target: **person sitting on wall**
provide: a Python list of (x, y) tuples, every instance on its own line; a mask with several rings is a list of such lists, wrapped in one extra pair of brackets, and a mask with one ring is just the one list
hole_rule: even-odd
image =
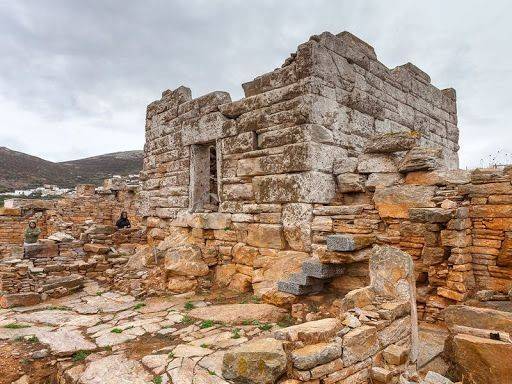
[(34, 244), (38, 242), (39, 237), (41, 233), (41, 229), (37, 227), (37, 225), (36, 221), (32, 220), (31, 219), (28, 226), (25, 231), (24, 236), (24, 241), (25, 245)]
[(126, 211), (122, 211), (120, 217), (116, 223), (117, 230), (118, 229), (131, 228), (131, 224), (128, 218), (127, 212)]

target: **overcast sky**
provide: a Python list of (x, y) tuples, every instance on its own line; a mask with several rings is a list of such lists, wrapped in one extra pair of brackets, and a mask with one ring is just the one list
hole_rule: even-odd
[(240, 84), (280, 66), (286, 57), (311, 35), (327, 31), (335, 33), (348, 30), (374, 46), (380, 61), (391, 68), (410, 61), (428, 73), (438, 88), (454, 87), (457, 91), (461, 137), (461, 166), (479, 166), (497, 153), (512, 153), (512, 52), (511, 48), (512, 28), (512, 2), (508, 1), (356, 0), (346, 1), (256, 0), (225, 1), (77, 0), (0, 0), (0, 145), (55, 161), (59, 161), (123, 150), (141, 149), (144, 141), (144, 120), (146, 104), (160, 97), (162, 90), (183, 85), (190, 87), (195, 97), (214, 90), (228, 90), (234, 100), (243, 97)]

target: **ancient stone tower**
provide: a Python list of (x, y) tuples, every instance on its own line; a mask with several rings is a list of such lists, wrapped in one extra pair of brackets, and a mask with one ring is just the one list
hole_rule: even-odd
[[(282, 67), (244, 84), (245, 98), (233, 102), (227, 92), (215, 92), (193, 99), (190, 89), (183, 87), (163, 92), (161, 99), (149, 104), (147, 111), (142, 200), (151, 236), (158, 237), (163, 228), (173, 227), (187, 243), (186, 263), (204, 263), (224, 282), (239, 290), (253, 289), (257, 293), (262, 293), (274, 286), (277, 281), (315, 254), (316, 244), (326, 243), (315, 231), (332, 231), (332, 217), (360, 214), (371, 201), (365, 191), (402, 182), (401, 172), (415, 169), (401, 163), (410, 144), (422, 148), (408, 160), (414, 162), (416, 157), (430, 156), (432, 167), (450, 169), (458, 167), (458, 135), (455, 93), (453, 89), (440, 90), (431, 84), (428, 75), (410, 63), (391, 69), (379, 62), (373, 48), (347, 31), (336, 35), (325, 32), (300, 45)], [(376, 153), (370, 148), (376, 136), (391, 133), (402, 133), (404, 143), (388, 153)], [(202, 265), (196, 272), (177, 270), (173, 287), (178, 291), (198, 284), (209, 270)], [(377, 226), (368, 221), (361, 226)]]

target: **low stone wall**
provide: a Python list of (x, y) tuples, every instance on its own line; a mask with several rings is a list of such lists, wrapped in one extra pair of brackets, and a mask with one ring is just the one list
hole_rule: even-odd
[(17, 199), (7, 200), (4, 208), (0, 208), (0, 257), (5, 257), (13, 255), (18, 257), (22, 255), (22, 248), (24, 233), (30, 220), (35, 220), (42, 231), (41, 239), (57, 232), (66, 232), (78, 240), (87, 226), (93, 223), (113, 226), (123, 210), (127, 212), (133, 227), (141, 227), (142, 221), (139, 211), (138, 191), (136, 187), (124, 185), (121, 181), (113, 184), (110, 180), (106, 180), (105, 185), (115, 189), (102, 188), (98, 189), (93, 185), (78, 185), (74, 194), (67, 195), (61, 198), (49, 200), (25, 199)]

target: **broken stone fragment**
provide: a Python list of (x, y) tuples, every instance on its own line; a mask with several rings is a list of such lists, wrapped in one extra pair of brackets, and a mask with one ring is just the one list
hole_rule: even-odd
[(443, 376), (438, 373), (431, 371), (429, 371), (425, 377), (425, 379), (420, 383), (423, 384), (453, 384), (453, 382), (447, 378)]
[(400, 365), (405, 363), (408, 359), (409, 352), (409, 348), (405, 345), (397, 345), (393, 344), (384, 349), (383, 354), (384, 359), (388, 364), (393, 365)]
[(374, 136), (365, 149), (365, 153), (390, 153), (410, 150), (416, 146), (420, 137), (420, 133), (415, 131), (409, 132), (402, 132), (390, 133)]
[(429, 171), (441, 168), (442, 164), (442, 153), (440, 149), (432, 148), (420, 147), (416, 147), (409, 151), (402, 161), (399, 167), (399, 172), (406, 173), (416, 171)]
[(227, 351), (223, 359), (222, 373), (225, 379), (231, 380), (235, 383), (244, 384), (274, 384), (286, 371), (287, 358), (282, 345), (282, 341), (270, 338), (253, 340), (232, 350)]

